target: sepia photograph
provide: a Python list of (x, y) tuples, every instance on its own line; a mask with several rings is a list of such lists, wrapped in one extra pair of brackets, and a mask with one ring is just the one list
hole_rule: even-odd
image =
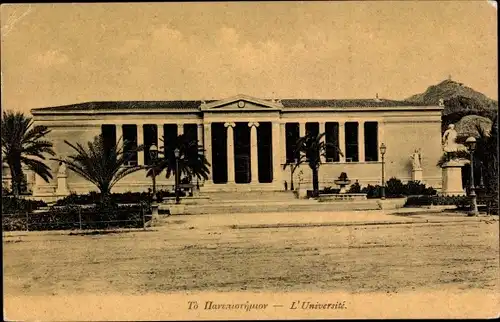
[(494, 318), (500, 315), (500, 265), (498, 165), (498, 65), (497, 1), (296, 1), (109, 3), (33, 3), (1, 5), (1, 95), (3, 311), (5, 321), (100, 321), (439, 318)]

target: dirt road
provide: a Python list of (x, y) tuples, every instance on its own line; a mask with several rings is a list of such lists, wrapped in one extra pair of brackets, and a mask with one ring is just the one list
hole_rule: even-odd
[(498, 223), (475, 222), (370, 226), (254, 229), (232, 229), (228, 227), (190, 228), (188, 223), (179, 219), (163, 229), (102, 235), (73, 236), (48, 234), (30, 234), (4, 238), (4, 295), (10, 295), (115, 294), (165, 293), (188, 290), (195, 291), (272, 291), (280, 292), (297, 291), (323, 292), (342, 291), (355, 293), (372, 292), (398, 292), (411, 290), (448, 288), (496, 290), (499, 264)]

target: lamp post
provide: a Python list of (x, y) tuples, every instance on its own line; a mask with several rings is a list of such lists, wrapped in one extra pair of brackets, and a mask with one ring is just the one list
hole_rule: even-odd
[(386, 151), (386, 147), (384, 143), (382, 143), (380, 147), (381, 159), (381, 199), (384, 200), (385, 200), (385, 177), (384, 179), (385, 171), (385, 159), (384, 159)]
[(471, 199), (471, 208), (468, 214), (468, 216), (477, 216), (478, 214), (477, 197), (475, 192), (474, 175), (474, 153), (476, 146), (476, 139), (473, 137), (468, 137), (465, 143), (470, 153), (470, 195), (469, 195)]
[(156, 162), (158, 155), (158, 147), (154, 144), (150, 146), (149, 151), (151, 159), (152, 181), (152, 217), (154, 218), (158, 216), (158, 208), (156, 192), (156, 175), (155, 168)]
[(180, 203), (179, 188), (179, 166), (178, 162), (180, 153), (180, 151), (177, 147), (174, 151), (175, 161), (175, 203), (178, 204)]

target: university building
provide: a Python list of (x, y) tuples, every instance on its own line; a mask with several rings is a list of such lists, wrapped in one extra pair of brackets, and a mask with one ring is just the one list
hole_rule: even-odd
[[(381, 156), (379, 147), (383, 142), (387, 148), (385, 156), (385, 178), (396, 177), (404, 181), (412, 180), (412, 153), (419, 148), (422, 156), (422, 182), (439, 189), (441, 185), (441, 169), (435, 165), (442, 154), (441, 139), (441, 105), (424, 106), (416, 103), (375, 98), (371, 99), (265, 99), (239, 95), (228, 99), (204, 101), (146, 101), (90, 102), (71, 105), (32, 109), (35, 125), (46, 125), (51, 131), (47, 138), (54, 143), (54, 150), (59, 157), (69, 156), (73, 151), (64, 141), (86, 143), (102, 132), (107, 142), (114, 142), (121, 138), (131, 143), (125, 147), (127, 151), (138, 145), (145, 144), (145, 151), (136, 153), (130, 164), (149, 165), (151, 160), (147, 149), (153, 144), (161, 147), (163, 143), (159, 138), (167, 138), (181, 134), (197, 139), (204, 148), (206, 156), (211, 165), (210, 179), (205, 182), (199, 182), (201, 191), (213, 191), (284, 190), (286, 185), (290, 188), (290, 169), (282, 166), (295, 160), (294, 152), (296, 140), (307, 133), (326, 133), (323, 140), (338, 145), (343, 155), (338, 154), (335, 149), (328, 149), (319, 171), (320, 187), (336, 187), (333, 181), (344, 171), (353, 182), (358, 181), (362, 186), (381, 183)], [(47, 198), (59, 197), (71, 192), (86, 193), (97, 188), (71, 171), (60, 169), (56, 161), (48, 161), (55, 178), (48, 183), (33, 174), (28, 174), (28, 181), (34, 197)], [(113, 192), (146, 191), (152, 186), (151, 178), (147, 178), (143, 170), (124, 178), (113, 188)], [(294, 173), (294, 186), (311, 187), (311, 171), (306, 164)], [(159, 187), (171, 188), (175, 178), (166, 179), (164, 172), (157, 177)]]

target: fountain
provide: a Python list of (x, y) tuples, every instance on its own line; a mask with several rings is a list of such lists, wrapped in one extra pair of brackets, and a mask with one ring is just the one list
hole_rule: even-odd
[(345, 172), (342, 172), (338, 178), (333, 182), (336, 184), (339, 186), (340, 186), (340, 192), (338, 193), (345, 194), (346, 192), (346, 186), (350, 184), (351, 182), (351, 180), (350, 180)]

